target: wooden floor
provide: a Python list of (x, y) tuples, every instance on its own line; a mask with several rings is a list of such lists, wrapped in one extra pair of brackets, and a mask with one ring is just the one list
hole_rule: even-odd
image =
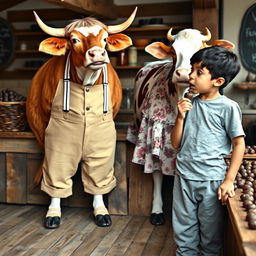
[(69, 208), (67, 207), (62, 209), (62, 222), (60, 228), (55, 230), (47, 230), (42, 225), (43, 219), (47, 210), (46, 206), (0, 204), (0, 256), (18, 256), (22, 255), (27, 256), (64, 256), (68, 255), (77, 256), (124, 256), (170, 256), (174, 255), (175, 246), (172, 235), (170, 220), (163, 226), (156, 227), (151, 225), (148, 217), (134, 216), (112, 216), (112, 227), (103, 228), (97, 227), (94, 223), (91, 212), (83, 208)]

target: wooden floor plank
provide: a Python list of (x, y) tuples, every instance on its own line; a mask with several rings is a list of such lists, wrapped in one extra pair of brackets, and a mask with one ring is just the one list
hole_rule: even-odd
[[(13, 225), (9, 225), (9, 229), (2, 233), (1, 232), (0, 239), (1, 237), (0, 242), (1, 254), (4, 250), (4, 246), (10, 248), (14, 246), (14, 243), (20, 241), (15, 238), (19, 236), (21, 241), (22, 237), (23, 238), (21, 234), (24, 230), (26, 231), (30, 227), (33, 222), (37, 222), (37, 223), (41, 216), (41, 212), (40, 208), (34, 207), (36, 208), (28, 208), (28, 211), (31, 212), (31, 219), (25, 219), (20, 216), (23, 214), (22, 210), (20, 215), (18, 212), (18, 216), (16, 219), (13, 223)], [(39, 225), (36, 226), (36, 228), (41, 227), (41, 223), (39, 227)], [(16, 210), (20, 208), (15, 208)], [(8, 216), (6, 219), (8, 220)]]
[[(83, 237), (83, 241), (80, 246), (76, 249), (72, 255), (73, 256), (87, 255), (91, 255), (91, 254), (95, 249), (104, 237), (110, 232), (112, 232), (112, 230), (115, 226), (115, 222), (109, 227), (104, 227), (104, 228), (96, 226), (94, 230), (85, 236)], [(116, 216), (113, 216), (112, 220), (114, 220), (114, 217)]]
[(43, 228), (43, 222), (47, 208), (46, 206), (22, 205), (0, 205), (1, 222), (0, 223), (0, 255), (3, 256), (155, 256), (172, 256), (175, 252), (175, 247), (172, 236), (172, 232), (170, 222), (161, 227), (156, 227), (151, 225), (148, 217), (143, 216), (111, 216), (112, 220), (112, 226), (105, 228), (97, 227), (94, 221), (90, 210), (83, 208), (77, 208), (63, 207), (61, 226), (55, 230), (51, 230)]
[(146, 218), (144, 221), (142, 226), (138, 231), (133, 241), (125, 253), (124, 256), (129, 256), (131, 255), (136, 256), (140, 256), (143, 251), (145, 246), (147, 243), (150, 236), (154, 229), (154, 226), (150, 224), (149, 218)]
[(171, 227), (170, 226), (169, 231), (167, 235), (167, 238), (164, 242), (164, 244), (161, 252), (159, 256), (175, 256), (176, 249), (176, 245), (173, 237), (173, 231)]
[(145, 247), (141, 255), (146, 256), (150, 255), (151, 256), (159, 256), (166, 240), (169, 240), (173, 238), (169, 237), (168, 236), (168, 232), (171, 227), (170, 226), (170, 222), (166, 221), (165, 225), (160, 226), (156, 226), (151, 234), (151, 235), (146, 246)]
[(145, 217), (133, 216), (130, 221), (129, 224), (125, 230), (118, 238), (111, 249), (107, 254), (107, 256), (117, 256), (124, 255), (126, 251), (132, 242), (138, 230), (142, 227)]
[(111, 248), (116, 242), (116, 241), (122, 232), (124, 232), (124, 230), (131, 219), (131, 217), (129, 216), (125, 216), (121, 218), (119, 217), (114, 218), (116, 219), (111, 218), (114, 222), (114, 226), (111, 231), (106, 235), (98, 245), (96, 249), (92, 252), (90, 256), (105, 256)]

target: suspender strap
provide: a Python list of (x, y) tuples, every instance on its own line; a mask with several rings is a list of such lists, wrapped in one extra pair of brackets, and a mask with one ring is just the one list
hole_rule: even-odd
[(69, 53), (66, 60), (64, 75), (64, 84), (63, 82), (64, 87), (63, 104), (63, 111), (68, 112), (69, 112), (70, 98), (70, 53)]
[(108, 75), (106, 65), (104, 65), (103, 70), (103, 113), (107, 113), (108, 111), (108, 87), (107, 89), (108, 81)]
[[(65, 112), (69, 112), (70, 108), (70, 53), (69, 53), (66, 60), (64, 75), (64, 80), (63, 87), (64, 85), (63, 106), (63, 111)], [(106, 65), (104, 65), (103, 70), (103, 113), (107, 113), (108, 111), (108, 90), (107, 86), (108, 84), (108, 75)]]

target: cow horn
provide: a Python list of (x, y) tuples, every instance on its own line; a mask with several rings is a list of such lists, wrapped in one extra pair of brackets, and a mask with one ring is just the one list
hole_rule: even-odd
[(43, 22), (40, 18), (35, 11), (33, 11), (35, 18), (38, 24), (43, 31), (48, 34), (54, 36), (60, 37), (64, 37), (65, 35), (65, 29), (63, 28), (54, 28), (50, 27), (43, 23)]
[(128, 19), (123, 23), (118, 25), (108, 26), (107, 27), (108, 32), (111, 34), (117, 33), (123, 31), (130, 26), (134, 19), (137, 11), (137, 6), (135, 9)]
[(204, 34), (205, 40), (204, 41), (206, 42), (210, 40), (211, 38), (211, 34), (210, 30), (206, 27), (205, 26), (206, 34), (205, 36)]
[(173, 28), (170, 28), (167, 34), (167, 38), (171, 43), (174, 39), (172, 33)]

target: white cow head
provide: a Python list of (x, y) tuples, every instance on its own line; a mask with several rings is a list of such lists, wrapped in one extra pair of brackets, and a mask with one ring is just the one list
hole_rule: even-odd
[[(175, 85), (177, 91), (180, 97), (182, 97), (185, 89), (188, 88), (189, 74), (191, 71), (190, 59), (195, 52), (202, 48), (210, 47), (205, 43), (211, 39), (211, 35), (210, 31), (206, 28), (206, 35), (201, 34), (199, 30), (193, 29), (186, 29), (182, 30), (178, 33), (176, 35), (172, 35), (172, 29), (171, 27), (167, 34), (167, 39), (172, 43), (170, 47), (161, 42), (155, 42), (149, 45), (144, 50), (149, 53), (153, 56), (159, 59), (166, 59), (171, 57), (175, 66), (172, 77), (172, 81)], [(233, 44), (227, 41), (223, 40), (216, 40), (212, 45), (219, 45), (230, 49), (235, 47)]]

